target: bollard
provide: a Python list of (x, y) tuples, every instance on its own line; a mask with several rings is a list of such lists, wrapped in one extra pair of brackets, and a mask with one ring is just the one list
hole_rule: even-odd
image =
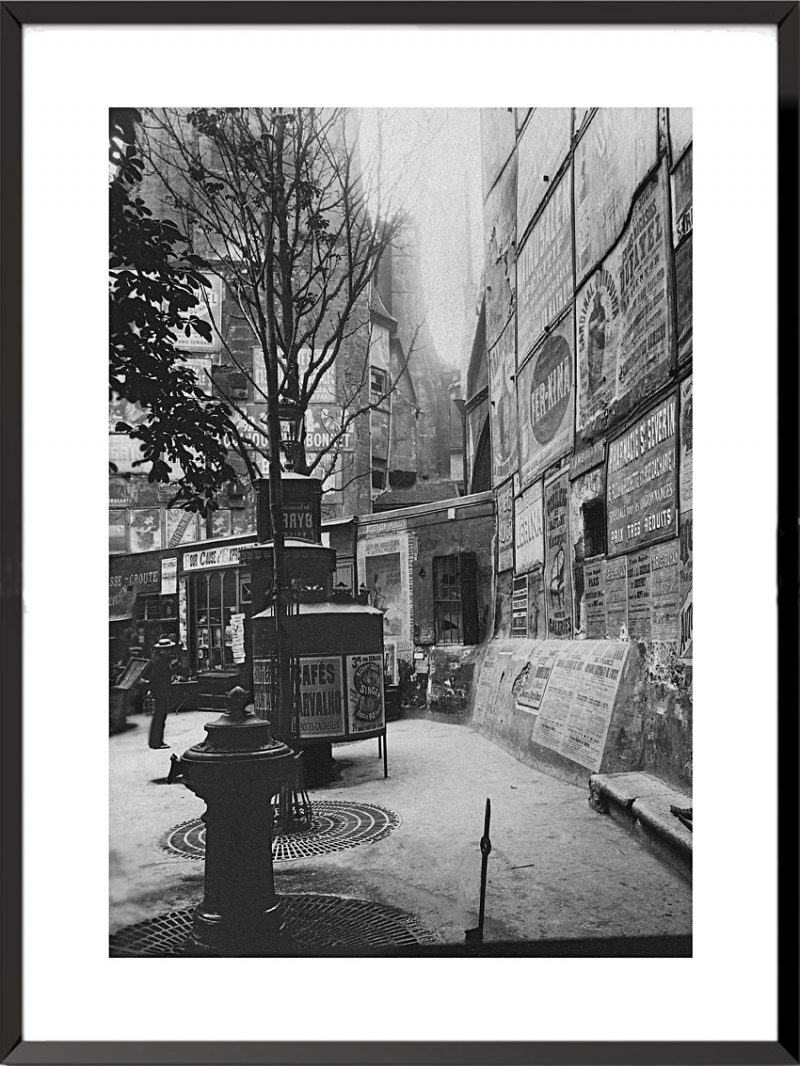
[(205, 725), (208, 739), (185, 752), (176, 770), (187, 787), (207, 803), (203, 818), (206, 828), (204, 897), (194, 914), (190, 954), (218, 956), (257, 956), (284, 953), (290, 945), (282, 929), (281, 905), (274, 888), (272, 849), (272, 797), (292, 774), (293, 752), (284, 743), (272, 739), (270, 723), (244, 708), (250, 697), (239, 686), (227, 693), (227, 711), (218, 719)]

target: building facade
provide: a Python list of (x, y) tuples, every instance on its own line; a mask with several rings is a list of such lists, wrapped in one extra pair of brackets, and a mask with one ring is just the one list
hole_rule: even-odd
[(487, 109), (482, 115), (485, 263), (484, 300), (466, 379), (468, 486), (473, 492), (490, 481), (496, 504), (496, 595), (494, 633), (499, 638), (557, 641), (589, 640), (636, 643), (641, 654), (646, 682), (641, 723), (640, 766), (681, 782), (691, 781), (692, 575), (692, 126), (688, 109)]

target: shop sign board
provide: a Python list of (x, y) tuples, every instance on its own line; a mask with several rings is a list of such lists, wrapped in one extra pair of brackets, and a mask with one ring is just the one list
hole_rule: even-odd
[(517, 468), (517, 428), (516, 403), (514, 383), (515, 372), (514, 324), (513, 317), (504, 330), (499, 340), (489, 351), (489, 376), (491, 405), (490, 416), (493, 475), (495, 485), (507, 479)]
[(520, 472), (522, 485), (526, 486), (547, 467), (572, 449), (574, 438), (574, 417), (575, 391), (573, 315), (571, 311), (544, 339), (517, 376), (519, 421)]
[(606, 639), (605, 569), (606, 563), (605, 557), (599, 556), (586, 561), (584, 568), (585, 634), (587, 639)]
[(658, 108), (599, 108), (575, 148), (575, 210), (576, 270), (578, 281), (582, 281), (586, 274), (606, 253), (622, 232), (635, 191), (657, 162), (658, 130)]
[(514, 508), (513, 481), (510, 480), (498, 490), (496, 505), (497, 509), (496, 514), (498, 554), (498, 572), (514, 568)]
[(670, 307), (671, 280), (669, 267), (665, 169), (663, 165), (640, 191), (621, 239), (606, 259), (581, 288), (576, 297), (578, 370), (578, 397), (577, 428), (581, 432), (606, 417), (607, 409), (626, 399), (626, 408), (667, 380), (672, 364), (672, 319)]
[(569, 148), (571, 132), (571, 108), (536, 108), (520, 138), (518, 148), (518, 187), (517, 232), (521, 238), (553, 182), (562, 161), (566, 158)]
[(347, 670), (347, 690), (349, 721), (349, 731), (354, 734), (381, 729), (385, 725), (384, 712), (383, 658), (381, 653), (346, 656)]
[(109, 580), (109, 613), (112, 618), (124, 617), (132, 611), (137, 595), (158, 594), (161, 590), (161, 571), (158, 560), (151, 557), (134, 562), (129, 559), (112, 556), (109, 562), (110, 569)]
[(570, 175), (568, 170), (555, 187), (540, 216), (518, 253), (517, 264), (518, 349), (521, 360), (525, 358), (548, 325), (567, 307), (573, 296), (572, 205)]
[(629, 644), (587, 640), (573, 642), (559, 652), (552, 666), (532, 734), (532, 740), (595, 772), (600, 769), (613, 708), (616, 700), (629, 650)]
[(607, 540), (609, 556), (621, 554), (677, 535), (677, 393), (672, 393), (621, 435), (609, 443), (607, 471)]
[(546, 602), (547, 638), (567, 639), (573, 636), (572, 599), (572, 588), (568, 523), (568, 504), (569, 488), (568, 475), (566, 471), (544, 486), (545, 540), (545, 568), (544, 573)]
[(542, 483), (540, 479), (521, 494), (516, 500), (514, 524), (515, 536), (516, 570), (520, 573), (528, 571), (536, 565), (544, 565), (544, 548)]
[(210, 284), (204, 287), (198, 295), (198, 304), (186, 313), (195, 317), (209, 325), (212, 331), (212, 336), (209, 342), (192, 329), (188, 337), (182, 332), (176, 334), (175, 339), (176, 346), (183, 350), (196, 350), (215, 351), (219, 349), (221, 344), (220, 338), (222, 299), (222, 279), (216, 276), (205, 278)]
[(225, 567), (238, 565), (242, 545), (229, 545), (187, 552), (183, 553), (183, 572), (187, 572), (205, 569)]
[(528, 637), (528, 574), (514, 576), (512, 590), (512, 619), (511, 636), (516, 637)]

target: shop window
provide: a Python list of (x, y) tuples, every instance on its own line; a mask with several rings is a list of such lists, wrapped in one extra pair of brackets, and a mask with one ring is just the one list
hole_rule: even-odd
[(457, 554), (433, 557), (434, 614), (435, 638), (437, 644), (469, 644), (478, 642), (478, 624), (476, 562), (475, 554), (471, 552), (462, 552)]
[(240, 575), (236, 570), (221, 571), (194, 575), (191, 580), (191, 600), (193, 640), (197, 669), (201, 671), (215, 671), (235, 668), (233, 656), (233, 632), (231, 616), (237, 613), (249, 613), (250, 599), (250, 573)]
[(606, 553), (607, 548), (606, 539), (606, 512), (605, 503), (601, 498), (585, 502), (582, 507), (583, 515), (584, 539), (584, 557), (589, 558)]

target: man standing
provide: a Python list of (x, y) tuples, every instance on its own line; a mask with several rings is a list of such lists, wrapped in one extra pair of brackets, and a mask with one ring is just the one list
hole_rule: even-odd
[(172, 654), (176, 644), (167, 637), (161, 637), (154, 646), (149, 671), (150, 692), (156, 702), (149, 733), (149, 748), (154, 749), (164, 749), (170, 746), (164, 742), (164, 730), (166, 718), (171, 706)]

